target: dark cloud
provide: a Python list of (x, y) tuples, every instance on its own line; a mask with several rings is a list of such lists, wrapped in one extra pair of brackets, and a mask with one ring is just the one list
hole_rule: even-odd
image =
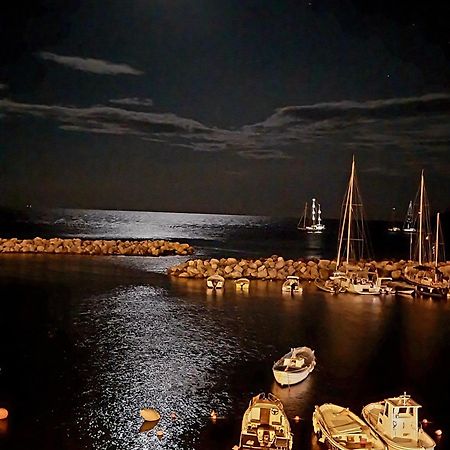
[(153, 100), (149, 98), (144, 98), (132, 97), (130, 98), (110, 99), (109, 102), (114, 104), (134, 106), (138, 106), (149, 107), (153, 106)]
[[(345, 148), (354, 151), (362, 150), (378, 152), (388, 148), (401, 149), (405, 152), (426, 152), (445, 150), (450, 140), (447, 113), (450, 109), (450, 95), (441, 93), (408, 98), (399, 98), (361, 102), (344, 101), (333, 103), (322, 103), (304, 106), (289, 106), (279, 109), (264, 121), (232, 130), (206, 126), (200, 122), (168, 113), (145, 112), (100, 105), (84, 108), (20, 103), (5, 99), (0, 100), (0, 111), (8, 115), (28, 115), (54, 120), (62, 130), (92, 133), (134, 136), (146, 140), (203, 152), (232, 152), (241, 157), (249, 159), (290, 159), (312, 146), (332, 144), (337, 150)], [(135, 98), (121, 100), (129, 106), (139, 101)]]
[(42, 59), (51, 61), (68, 67), (73, 69), (97, 74), (110, 75), (119, 75), (123, 74), (128, 75), (141, 75), (145, 73), (126, 64), (119, 64), (99, 59), (89, 58), (85, 58), (74, 56), (65, 56), (47, 52), (40, 52), (36, 54)]

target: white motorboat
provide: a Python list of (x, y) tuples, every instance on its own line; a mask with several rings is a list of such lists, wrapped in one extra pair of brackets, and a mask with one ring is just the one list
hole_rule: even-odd
[(300, 219), (298, 223), (297, 228), (302, 231), (306, 231), (309, 233), (320, 233), (325, 230), (325, 226), (322, 222), (321, 215), (321, 205), (313, 197), (311, 208), (311, 212), (312, 213), (308, 214), (308, 203), (306, 202), (303, 214)]
[(289, 293), (302, 293), (303, 289), (301, 285), (300, 284), (299, 277), (297, 276), (288, 276), (284, 282), (283, 283), (282, 288), (282, 292)]
[(397, 397), (388, 398), (383, 401), (372, 403), (365, 406), (362, 411), (362, 415), (371, 428), (381, 437), (386, 444), (389, 450), (433, 450), (436, 444), (432, 438), (425, 432), (419, 424), (418, 415), (418, 411), (421, 406), (405, 393)]
[(235, 281), (236, 290), (247, 291), (249, 290), (250, 282), (251, 281), (247, 278), (240, 278)]
[(307, 347), (296, 347), (298, 348), (293, 348), (276, 362), (273, 364), (273, 373), (276, 380), (281, 386), (288, 386), (296, 384), (304, 380), (314, 369), (316, 362), (314, 351)]
[(267, 396), (263, 393), (253, 397), (243, 416), (239, 447), (240, 450), (245, 450), (249, 449), (256, 450), (274, 449), (283, 450), (291, 450), (293, 443), (293, 435), (291, 432), (289, 421), (281, 402), (277, 397), (270, 393)]
[(216, 289), (222, 289), (224, 286), (225, 278), (217, 274), (215, 274), (207, 278), (206, 282), (207, 286), (208, 287), (206, 288), (218, 290)]
[(367, 424), (355, 414), (347, 408), (330, 403), (326, 403), (315, 407), (312, 420), (314, 432), (317, 434), (319, 442), (327, 444), (328, 448), (343, 450), (354, 450), (361, 449), (384, 450), (385, 445), (375, 432), (371, 430)]

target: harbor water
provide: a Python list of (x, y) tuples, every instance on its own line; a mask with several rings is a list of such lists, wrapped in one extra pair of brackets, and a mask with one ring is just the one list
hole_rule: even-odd
[[(359, 413), (365, 404), (407, 392), (422, 405), (421, 416), (431, 422), (426, 428), (433, 436), (436, 429), (444, 430), (437, 449), (449, 448), (450, 418), (449, 412), (450, 302), (390, 296), (328, 295), (305, 283), (303, 295), (282, 295), (280, 282), (251, 281), (250, 292), (236, 292), (231, 281), (227, 281), (223, 292), (208, 293), (204, 280), (175, 279), (166, 276), (166, 269), (189, 258), (180, 256), (157, 257), (0, 254), (0, 332), (0, 406), (9, 409), (9, 420), (0, 422), (0, 448), (10, 450), (32, 448), (40, 450), (111, 449), (229, 450), (238, 443), (242, 416), (252, 396), (262, 392), (272, 392), (283, 401), (294, 435), (293, 450), (319, 448), (312, 431), (311, 417), (315, 405), (330, 401)], [(189, 243), (197, 249), (194, 257), (267, 257), (275, 254), (290, 258), (333, 258), (336, 251), (337, 221), (325, 221), (327, 232), (319, 235), (304, 235), (296, 229), (296, 219), (116, 211), (30, 210), (3, 212), (0, 219), (1, 237), (77, 237), (91, 239), (166, 239)], [(275, 383), (271, 370), (273, 362), (292, 347), (306, 345), (316, 350), (317, 367), (301, 384), (283, 389)], [(374, 222), (369, 225), (374, 255), (377, 259), (408, 259), (409, 235), (387, 233), (386, 223)], [(138, 411), (149, 406), (161, 412), (160, 424), (146, 432)], [(212, 408), (219, 414), (216, 422), (209, 418)]]

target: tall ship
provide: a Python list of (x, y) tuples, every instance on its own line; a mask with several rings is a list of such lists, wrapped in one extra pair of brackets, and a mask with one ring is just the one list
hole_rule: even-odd
[(382, 401), (369, 404), (363, 408), (362, 413), (364, 419), (386, 444), (389, 450), (434, 450), (436, 443), (422, 428), (419, 424), (418, 416), (418, 412), (421, 405), (416, 402), (408, 395), (405, 393), (403, 395), (386, 399)]
[(288, 418), (285, 412), (281, 401), (274, 395), (270, 393), (266, 396), (264, 392), (252, 398), (247, 409), (244, 414), (242, 422), (239, 450), (264, 450), (269, 449), (288, 450), (292, 450), (293, 438)]
[(325, 230), (325, 226), (322, 222), (321, 213), (321, 206), (314, 197), (312, 200), (310, 211), (308, 209), (308, 202), (305, 203), (304, 211), (298, 223), (297, 228), (302, 231), (306, 231), (309, 233), (320, 233)]

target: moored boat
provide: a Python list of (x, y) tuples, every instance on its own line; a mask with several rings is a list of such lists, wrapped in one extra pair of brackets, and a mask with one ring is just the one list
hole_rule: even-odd
[(297, 276), (288, 276), (284, 282), (283, 283), (282, 288), (282, 292), (293, 293), (301, 293), (303, 289), (301, 285), (300, 284), (299, 277)]
[(242, 422), (240, 441), (238, 449), (243, 450), (249, 449), (256, 450), (272, 449), (287, 450), (291, 450), (293, 443), (293, 435), (291, 432), (289, 421), (281, 402), (277, 397), (270, 393), (266, 396), (263, 392), (253, 398), (244, 414)]
[(383, 401), (372, 403), (365, 406), (362, 411), (362, 415), (371, 428), (380, 436), (387, 445), (389, 450), (433, 450), (436, 444), (434, 440), (419, 426), (418, 411), (421, 406), (405, 393), (397, 397), (388, 398)]
[(318, 289), (329, 293), (336, 294), (340, 293), (345, 292), (346, 289), (344, 287), (341, 283), (339, 277), (331, 279), (325, 280), (318, 278), (317, 277), (314, 283)]
[(250, 280), (247, 278), (240, 278), (235, 281), (236, 290), (248, 291), (249, 290)]
[(207, 286), (207, 288), (212, 289), (222, 289), (224, 286), (225, 278), (217, 274), (216, 274), (207, 278), (206, 282)]
[(385, 450), (385, 445), (377, 435), (366, 423), (350, 410), (341, 406), (330, 403), (325, 403), (320, 406), (316, 406), (313, 415), (313, 428), (318, 437), (319, 442), (326, 443), (329, 448), (343, 450), (367, 449), (380, 450)]
[(290, 350), (290, 351), (274, 363), (272, 370), (276, 381), (282, 386), (288, 386), (296, 384), (304, 380), (314, 369), (316, 362), (314, 351), (308, 347), (297, 347)]

